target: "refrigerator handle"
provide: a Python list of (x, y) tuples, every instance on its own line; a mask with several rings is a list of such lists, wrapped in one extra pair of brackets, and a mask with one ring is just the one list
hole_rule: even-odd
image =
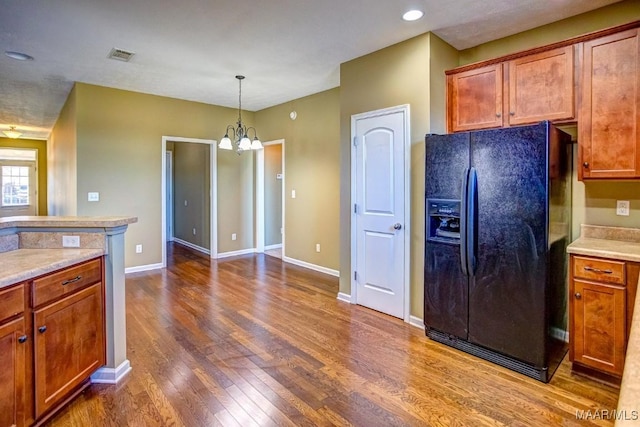
[(468, 188), (469, 168), (465, 168), (462, 179), (461, 192), (460, 221), (460, 258), (461, 268), (463, 275), (468, 276), (468, 268), (467, 255), (468, 251), (467, 246), (467, 212)]
[(476, 236), (477, 200), (477, 172), (475, 168), (471, 167), (468, 174), (467, 196), (466, 207), (467, 214), (466, 223), (466, 257), (468, 275), (473, 276), (476, 269), (476, 258), (475, 253), (476, 249)]

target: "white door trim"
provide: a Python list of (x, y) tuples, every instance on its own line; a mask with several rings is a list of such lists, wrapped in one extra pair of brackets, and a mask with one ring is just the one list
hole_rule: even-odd
[(165, 268), (167, 264), (166, 241), (167, 243), (166, 228), (166, 181), (167, 177), (166, 152), (166, 146), (168, 141), (197, 143), (210, 145), (210, 258), (217, 258), (218, 249), (217, 232), (217, 140), (191, 138), (167, 136), (162, 136), (161, 153), (162, 162), (161, 191), (161, 213), (162, 245), (162, 267)]
[[(265, 165), (264, 150), (256, 150), (256, 217), (255, 227), (256, 231), (256, 253), (263, 253), (265, 250), (265, 217), (264, 213), (265, 205), (265, 188), (264, 171)], [(283, 258), (285, 253), (285, 226), (285, 201), (284, 194), (286, 174), (285, 171), (285, 139), (279, 139), (263, 142), (263, 146), (275, 145), (282, 144), (282, 171), (283, 175), (282, 186), (282, 226), (283, 230), (282, 237), (282, 252)]]
[[(173, 151), (167, 150), (165, 153), (167, 163), (166, 168), (166, 172), (165, 177), (167, 177), (167, 181), (169, 186), (166, 193), (170, 196), (170, 200), (174, 200), (174, 181), (172, 177), (166, 176), (173, 173)], [(167, 214), (166, 223), (168, 232), (167, 241), (173, 241), (174, 237), (173, 222), (174, 213), (174, 209), (169, 206), (166, 206), (166, 210)]]
[(356, 135), (356, 120), (365, 119), (400, 112), (404, 114), (404, 133), (405, 137), (404, 146), (404, 188), (405, 192), (404, 207), (404, 228), (405, 232), (404, 247), (404, 275), (405, 279), (404, 288), (404, 313), (403, 318), (406, 323), (410, 322), (410, 266), (411, 220), (411, 194), (410, 190), (411, 178), (410, 168), (411, 154), (410, 111), (409, 103), (398, 106), (352, 115), (351, 120), (351, 192), (350, 196), (351, 224), (351, 264), (350, 278), (351, 286), (351, 296), (350, 302), (357, 305), (357, 285), (355, 279), (357, 252), (356, 254), (357, 244), (356, 226), (357, 216), (354, 211), (354, 201), (356, 197), (356, 149), (353, 142)]

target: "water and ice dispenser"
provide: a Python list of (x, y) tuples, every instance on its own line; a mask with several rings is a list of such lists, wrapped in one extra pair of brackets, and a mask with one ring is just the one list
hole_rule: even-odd
[(455, 244), (460, 244), (460, 210), (461, 204), (460, 200), (427, 199), (426, 207), (427, 209), (427, 231), (426, 235), (428, 241)]

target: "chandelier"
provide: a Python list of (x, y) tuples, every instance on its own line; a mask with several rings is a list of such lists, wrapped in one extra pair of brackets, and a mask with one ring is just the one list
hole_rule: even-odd
[[(238, 155), (247, 150), (257, 150), (263, 148), (261, 141), (257, 137), (257, 133), (254, 127), (248, 127), (243, 124), (241, 118), (241, 82), (245, 77), (241, 75), (236, 75), (235, 77), (239, 82), (239, 96), (238, 119), (236, 126), (232, 125), (228, 125), (224, 136), (219, 143), (219, 148), (227, 150), (235, 150)], [(250, 140), (248, 132), (252, 130), (253, 132), (253, 140)], [(230, 131), (233, 137), (233, 142), (229, 135)]]

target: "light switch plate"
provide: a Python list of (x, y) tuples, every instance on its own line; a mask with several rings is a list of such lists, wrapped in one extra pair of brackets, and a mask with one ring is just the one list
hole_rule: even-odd
[(629, 201), (617, 200), (616, 214), (620, 216), (629, 216), (630, 212), (630, 203)]
[(294, 199), (296, 198), (296, 191), (295, 189), (291, 191), (291, 198)]
[(97, 192), (88, 192), (88, 201), (91, 202), (95, 202), (99, 201), (99, 193)]

